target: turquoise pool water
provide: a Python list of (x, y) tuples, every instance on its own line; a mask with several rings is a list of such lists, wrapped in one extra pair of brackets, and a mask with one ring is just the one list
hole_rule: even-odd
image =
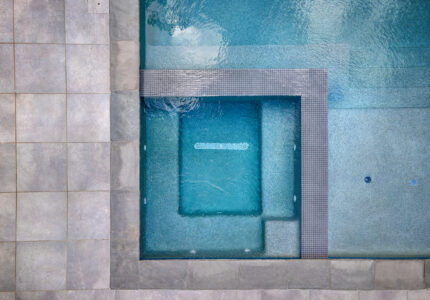
[[(142, 67), (150, 69), (265, 68), (324, 68), (328, 70), (329, 140), (329, 256), (336, 257), (430, 257), (430, 2), (425, 0), (362, 0), (288, 1), (266, 0), (172, 1), (153, 0), (142, 5)], [(143, 187), (146, 211), (142, 219), (142, 257), (298, 257), (299, 215), (298, 194), (295, 202), (280, 199), (294, 199), (294, 186), (291, 177), (297, 178), (296, 168), (287, 170), (295, 160), (289, 141), (279, 147), (279, 140), (270, 141), (273, 147), (265, 147), (264, 130), (277, 137), (294, 133), (282, 119), (289, 108), (282, 105), (298, 103), (287, 99), (183, 99), (178, 109), (173, 100), (147, 99), (147, 110), (143, 114), (146, 128), (142, 139), (147, 148), (145, 171), (147, 180)], [(240, 181), (228, 187), (229, 177), (240, 165)], [(286, 169), (265, 181), (265, 170), (272, 173), (279, 164)], [(231, 153), (236, 156), (229, 169), (219, 167)], [(225, 111), (224, 118), (209, 119), (214, 109)], [(248, 142), (247, 150), (219, 150), (223, 147), (244, 148)], [(167, 203), (176, 209), (167, 217)], [(229, 124), (228, 134), (223, 133), (224, 124)], [(227, 190), (231, 198), (219, 196)], [(234, 199), (235, 206), (229, 206), (229, 199)], [(180, 231), (179, 220), (186, 222)], [(209, 185), (213, 181), (221, 190)], [(267, 115), (261, 114), (267, 104)], [(148, 152), (152, 142), (153, 156)], [(213, 158), (214, 165), (206, 165)], [(255, 134), (258, 126), (261, 135)]]

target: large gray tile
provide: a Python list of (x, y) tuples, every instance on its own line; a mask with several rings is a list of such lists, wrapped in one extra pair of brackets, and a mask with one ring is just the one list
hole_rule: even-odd
[(64, 36), (64, 0), (15, 0), (14, 8), (15, 38), (15, 42), (34, 43), (63, 43), (65, 39)]
[(425, 289), (427, 290), (409, 290), (408, 292), (407, 299), (410, 300), (426, 300), (430, 299), (430, 289)]
[(424, 288), (424, 261), (414, 260), (406, 260), (400, 261), (390, 260), (382, 261), (375, 261), (375, 288), (386, 289), (413, 289)]
[(68, 142), (110, 142), (109, 103), (110, 98), (108, 94), (91, 95), (87, 94), (68, 94), (67, 109)]
[(0, 242), (0, 291), (14, 291), (15, 289), (15, 242)]
[(110, 270), (110, 244), (109, 240), (84, 240), (80, 241), (68, 241), (68, 256), (67, 279), (67, 289), (98, 289), (109, 288)]
[(287, 275), (288, 265), (287, 261), (282, 260), (244, 260), (240, 262), (239, 269), (239, 288), (250, 289), (250, 288), (259, 289), (284, 289), (288, 287), (288, 279)]
[(114, 300), (115, 296), (115, 291), (113, 290), (84, 290), (78, 291), (80, 290), (77, 290), (73, 291), (68, 291), (67, 294), (67, 299), (70, 300)]
[(68, 92), (75, 93), (110, 93), (110, 71), (109, 64), (110, 60), (109, 53), (109, 45), (67, 45), (67, 86)]
[(139, 192), (115, 191), (111, 191), (111, 199), (110, 203), (111, 207), (111, 239), (120, 240), (132, 240), (137, 241), (139, 237), (140, 214), (139, 205), (140, 200), (139, 196)]
[(0, 92), (12, 92), (15, 90), (14, 83), (14, 67), (13, 48), (13, 44), (0, 44)]
[(15, 44), (15, 51), (16, 75), (16, 88), (18, 92), (35, 93), (61, 93), (65, 92), (65, 46), (57, 44)]
[(15, 300), (15, 293), (13, 292), (0, 292), (0, 300)]
[(67, 295), (65, 291), (31, 291), (26, 292), (17, 292), (16, 296), (16, 300), (65, 300), (67, 299)]
[(425, 260), (425, 281), (427, 288), (430, 288), (430, 260)]
[(318, 288), (322, 289), (325, 288), (329, 288), (330, 270), (330, 260), (289, 260), (288, 263), (288, 288), (311, 288), (315, 289)]
[(356, 291), (349, 291), (327, 290), (311, 290), (310, 293), (310, 300), (358, 300), (358, 292)]
[(112, 1), (110, 9), (110, 36), (112, 40), (130, 40), (139, 41), (139, 0), (124, 0), (122, 1)]
[[(189, 290), (143, 290), (135, 295), (131, 294), (126, 297), (121, 296), (119, 299), (135, 299), (156, 300), (213, 300), (214, 291), (208, 290), (193, 291)], [(137, 296), (137, 298), (132, 298), (133, 296)]]
[(1, 1), (0, 2), (0, 42), (4, 43), (5, 42), (13, 42), (13, 0), (3, 0)]
[(188, 262), (185, 260), (148, 260), (144, 261), (140, 261), (138, 264), (140, 281), (139, 282), (139, 288), (162, 289), (183, 289), (186, 287), (187, 267)]
[(45, 241), (43, 242), (17, 242), (16, 263), (17, 263), (16, 270), (17, 290), (58, 290), (65, 289), (66, 285), (66, 242), (54, 241)]
[(0, 144), (0, 192), (15, 192), (16, 190), (16, 148), (14, 143), (6, 143), (4, 144)]
[(131, 142), (111, 142), (111, 188), (114, 190), (126, 190), (139, 191), (139, 170), (140, 162), (139, 139)]
[(114, 141), (124, 141), (139, 139), (140, 119), (140, 99), (138, 91), (119, 91), (111, 93), (111, 138)]
[(374, 267), (374, 262), (370, 260), (331, 260), (331, 287), (334, 289), (373, 289)]
[[(81, 0), (66, 0), (66, 42), (69, 44), (109, 44), (109, 15), (106, 13), (99, 13), (97, 8), (93, 1)], [(98, 3), (103, 4), (104, 9), (106, 6), (106, 1), (98, 1)]]
[[(213, 292), (212, 290), (213, 296), (213, 300), (234, 300), (238, 299), (255, 300), (266, 299), (262, 297), (262, 291), (258, 290), (214, 290)], [(284, 298), (282, 299), (301, 300), (300, 298), (294, 299), (296, 298)]]
[(309, 294), (310, 294), (309, 290), (263, 290), (262, 293), (262, 299), (265, 300), (282, 300), (286, 299), (291, 300), (309, 300)]
[(65, 240), (67, 237), (67, 194), (63, 192), (47, 193), (41, 192), (34, 193), (18, 193), (17, 218), (17, 240), (20, 241), (58, 240)]
[(140, 65), (139, 58), (140, 58), (139, 51), (139, 41), (113, 41), (111, 44), (111, 86), (112, 90), (116, 91), (121, 90), (138, 90), (139, 86), (139, 69)]
[(110, 197), (109, 192), (69, 192), (68, 203), (68, 237), (73, 240), (86, 239), (109, 239), (110, 233)]
[(62, 143), (48, 143), (44, 144), (34, 143), (17, 144), (17, 165), (18, 191), (65, 191), (67, 187), (66, 172), (66, 165), (67, 153), (66, 145)]
[(187, 288), (196, 289), (233, 289), (238, 287), (239, 273), (239, 264), (231, 261), (211, 260), (190, 260), (188, 265), (189, 269), (189, 273), (187, 285)]
[(372, 291), (359, 291), (359, 299), (362, 300), (407, 300), (407, 291), (399, 291), (379, 290), (376, 290)]
[(133, 240), (111, 240), (111, 289), (135, 289), (140, 288), (138, 284), (139, 282), (139, 274), (138, 265), (139, 255), (138, 251), (139, 247), (139, 241)]
[(0, 94), (0, 142), (4, 143), (7, 142), (15, 142), (15, 94)]
[(110, 6), (109, 0), (88, 0), (88, 12), (91, 13), (104, 14), (109, 13), (109, 4)]
[(16, 118), (17, 134), (17, 142), (62, 142), (66, 140), (66, 96), (63, 94), (18, 94), (16, 100), (16, 106), (17, 114)]
[(15, 241), (16, 211), (16, 193), (0, 193), (0, 241)]
[(70, 191), (110, 190), (110, 143), (74, 143), (68, 145), (68, 186)]

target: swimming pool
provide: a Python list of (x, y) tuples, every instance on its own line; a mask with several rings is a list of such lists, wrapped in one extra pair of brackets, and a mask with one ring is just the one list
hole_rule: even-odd
[[(430, 146), (430, 3), (426, 1), (223, 1), (147, 1), (143, 9), (142, 60), (144, 69), (268, 69), (325, 68), (328, 75), (328, 169), (328, 256), (336, 257), (430, 257)], [(142, 103), (142, 138), (143, 152), (141, 258), (234, 257), (299, 257), (300, 228), (299, 224), (300, 208), (298, 153), (300, 130), (298, 125), (300, 100), (289, 97), (232, 97), (202, 98), (145, 98)], [(261, 198), (271, 199), (267, 204)]]

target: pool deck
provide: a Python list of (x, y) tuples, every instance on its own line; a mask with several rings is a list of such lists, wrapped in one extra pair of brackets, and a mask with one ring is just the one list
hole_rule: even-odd
[[(51, 1), (21, 0), (0, 0), (0, 300), (21, 299), (310, 299), (401, 300), (430, 299), (430, 260), (244, 260), (234, 263), (228, 260), (194, 260), (152, 261), (143, 268), (134, 263), (138, 256), (139, 182), (139, 140), (139, 0), (61, 0)], [(128, 256), (130, 261), (114, 261), (115, 251)], [(129, 276), (146, 274), (145, 281), (129, 281)], [(122, 211), (128, 218), (118, 218)], [(137, 249), (127, 253), (123, 249)]]

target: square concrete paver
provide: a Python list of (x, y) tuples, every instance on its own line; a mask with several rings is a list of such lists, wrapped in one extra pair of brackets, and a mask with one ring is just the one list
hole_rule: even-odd
[(140, 99), (138, 91), (120, 91), (116, 92), (113, 92), (111, 96), (111, 137), (112, 141), (126, 141), (139, 139), (140, 123)]
[(11, 142), (15, 142), (15, 94), (0, 94), (0, 142), (2, 143)]
[(359, 299), (362, 300), (407, 300), (407, 291), (402, 291), (382, 290), (375, 290), (371, 291), (359, 291)]
[(70, 191), (92, 191), (109, 190), (110, 186), (110, 143), (72, 143), (68, 145), (68, 186)]
[(109, 240), (83, 240), (79, 241), (68, 241), (68, 248), (67, 289), (96, 289), (109, 288), (110, 272), (110, 265), (109, 261), (110, 255), (110, 244)]
[(67, 86), (68, 92), (75, 93), (110, 93), (110, 72), (109, 45), (67, 45)]
[(111, 239), (120, 240), (138, 241), (139, 237), (140, 212), (138, 208), (140, 199), (139, 196), (139, 192), (135, 191), (116, 191), (112, 190), (110, 203), (111, 207)]
[(17, 241), (58, 240), (65, 240), (67, 237), (67, 194), (64, 192), (49, 193), (40, 192), (36, 193), (18, 193), (17, 230)]
[(16, 300), (66, 300), (67, 295), (65, 291), (30, 291), (22, 292), (24, 291), (20, 292), (17, 292), (16, 296)]
[(18, 92), (33, 93), (61, 93), (65, 92), (65, 46), (57, 44), (15, 44), (15, 51), (16, 75), (16, 88)]
[(0, 145), (0, 192), (16, 192), (16, 150), (15, 148), (17, 146), (13, 143), (5, 143)]
[(68, 237), (73, 240), (86, 239), (109, 239), (110, 235), (110, 196), (109, 192), (69, 192), (68, 223)]
[(327, 290), (311, 290), (310, 293), (310, 300), (329, 300), (327, 299), (334, 300), (359, 300), (357, 291), (349, 291)]
[(0, 291), (15, 291), (15, 243), (11, 242), (0, 242)]
[(66, 170), (67, 149), (65, 143), (46, 143), (42, 144), (38, 143), (24, 143), (17, 146), (17, 165), (18, 191), (65, 191), (67, 187)]
[(43, 242), (17, 242), (17, 250), (16, 254), (17, 266), (17, 290), (58, 290), (65, 289), (66, 285), (66, 242), (58, 241), (45, 241)]
[(67, 105), (67, 112), (68, 142), (110, 142), (109, 103), (110, 98), (108, 94), (95, 95), (83, 94), (72, 94), (68, 96)]
[(0, 1), (0, 42), (4, 43), (7, 42), (12, 42), (13, 40), (13, 0), (4, 0)]
[(334, 289), (373, 289), (374, 269), (374, 262), (370, 260), (331, 260), (331, 287)]
[(262, 293), (262, 299), (265, 300), (282, 300), (286, 299), (291, 300), (309, 300), (310, 298), (310, 294), (309, 290), (296, 290), (292, 289), (294, 290), (263, 290)]
[(114, 300), (116, 291), (112, 290), (77, 290), (73, 291), (68, 291), (67, 294), (67, 299), (70, 300)]
[[(109, 16), (105, 10), (109, 5), (108, 1), (66, 0), (66, 42), (69, 44), (109, 44)], [(100, 2), (100, 6), (96, 4)]]
[(424, 288), (424, 261), (392, 260), (388, 260), (384, 261), (375, 261), (375, 288), (380, 289), (415, 289)]
[(17, 121), (17, 142), (62, 142), (66, 140), (66, 96), (63, 94), (54, 95), (50, 94), (18, 94), (16, 99)]
[(11, 92), (15, 91), (14, 82), (14, 65), (13, 48), (13, 44), (0, 44), (0, 93)]
[(112, 40), (130, 40), (139, 41), (139, 0), (124, 0), (122, 1), (112, 1), (110, 4), (111, 7), (110, 12), (110, 20), (111, 24), (110, 29), (110, 35)]
[(16, 213), (16, 193), (0, 193), (0, 241), (15, 241)]
[(15, 37), (15, 42), (32, 43), (63, 43), (65, 39), (64, 38), (64, 0), (39, 1), (35, 0), (15, 0), (14, 7)]
[(189, 269), (189, 274), (187, 287), (193, 289), (234, 289), (238, 287), (239, 275), (239, 264), (231, 261), (209, 260), (190, 260), (188, 265)]
[(128, 190), (139, 191), (139, 165), (140, 158), (139, 143), (139, 139), (131, 142), (111, 142), (111, 188), (115, 190)]
[(115, 41), (111, 43), (111, 87), (113, 91), (122, 90), (137, 90), (139, 87), (139, 42), (135, 41)]

